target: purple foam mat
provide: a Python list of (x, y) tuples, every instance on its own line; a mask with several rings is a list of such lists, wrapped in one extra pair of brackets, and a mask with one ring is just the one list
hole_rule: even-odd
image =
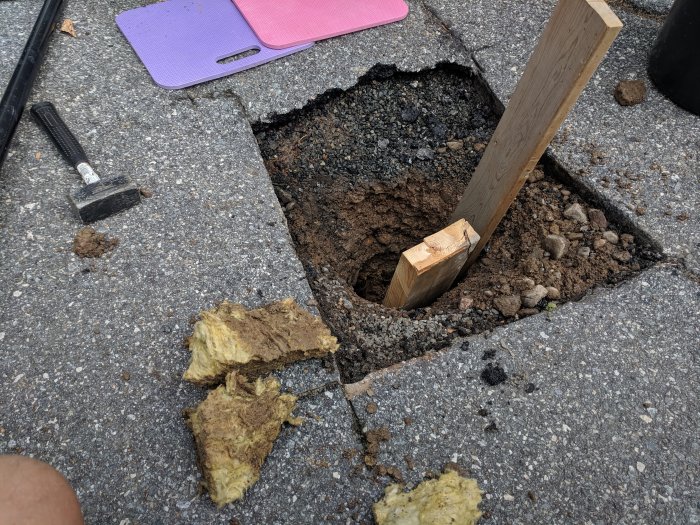
[[(313, 44), (308, 44), (279, 49), (265, 47), (256, 36), (231, 0), (168, 0), (121, 13), (116, 18), (116, 23), (143, 63), (157, 85), (167, 89), (180, 89), (228, 75), (257, 66), (308, 48)], [(223, 63), (219, 61), (252, 50), (259, 50), (256, 54)]]

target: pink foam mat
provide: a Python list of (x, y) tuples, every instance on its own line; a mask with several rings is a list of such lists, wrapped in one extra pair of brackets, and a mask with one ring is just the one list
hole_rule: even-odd
[(236, 5), (262, 43), (268, 47), (277, 49), (312, 42), (401, 20), (408, 15), (409, 9), (404, 0), (233, 0)]

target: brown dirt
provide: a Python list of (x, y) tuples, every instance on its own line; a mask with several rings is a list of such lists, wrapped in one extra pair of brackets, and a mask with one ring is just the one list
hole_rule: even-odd
[(118, 246), (119, 240), (115, 238), (108, 238), (106, 234), (100, 233), (91, 227), (83, 227), (76, 235), (73, 241), (73, 252), (80, 257), (85, 258), (97, 258), (114, 249)]
[(630, 106), (640, 104), (645, 100), (646, 94), (646, 86), (643, 80), (625, 80), (618, 83), (615, 89), (614, 94), (616, 101), (623, 106)]
[[(480, 260), (472, 267), (464, 279), (429, 307), (400, 312), (374, 303), (381, 302), (401, 252), (445, 226), (474, 169), (497, 122), (477, 84), (461, 71), (443, 69), (414, 75), (399, 75), (389, 79), (372, 78), (344, 93), (310, 109), (291, 122), (268, 129), (258, 135), (263, 155), (288, 219), (290, 230), (324, 316), (341, 343), (338, 359), (344, 381), (358, 381), (368, 372), (448, 345), (453, 337), (470, 335), (579, 297), (588, 289), (601, 283), (612, 283), (647, 265), (650, 261), (633, 237), (608, 222), (603, 212), (585, 203), (574, 191), (538, 169), (528, 181), (497, 230)], [(566, 246), (559, 259), (545, 250), (545, 237), (556, 234)], [(565, 210), (579, 202), (585, 215), (578, 220), (565, 216)], [(548, 296), (526, 305), (528, 292), (535, 294), (548, 286)]]

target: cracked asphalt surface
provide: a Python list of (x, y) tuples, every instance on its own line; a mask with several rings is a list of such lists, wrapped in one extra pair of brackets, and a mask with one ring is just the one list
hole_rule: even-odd
[[(451, 460), (467, 467), (485, 491), (485, 506), (495, 523), (607, 522), (632, 523), (700, 523), (698, 402), (700, 335), (698, 192), (700, 118), (673, 107), (646, 79), (644, 61), (661, 21), (645, 12), (666, 12), (669, 2), (635, 0), (636, 8), (620, 7), (625, 29), (548, 152), (569, 179), (663, 250), (669, 259), (620, 287), (601, 290), (554, 313), (535, 316), (371, 378), (378, 413), (366, 414), (367, 394), (346, 401), (336, 372), (315, 361), (295, 365), (281, 374), (284, 387), (303, 395), (297, 411), (310, 421), (298, 429), (285, 429), (263, 469), (261, 480), (242, 501), (218, 511), (200, 488), (192, 440), (179, 414), (206, 396), (206, 391), (180, 381), (188, 356), (181, 343), (193, 314), (225, 298), (253, 307), (290, 295), (314, 311), (315, 304), (251, 131), (251, 124), (269, 121), (333, 89), (345, 89), (377, 63), (412, 71), (451, 61), (473, 68), (505, 104), (554, 2), (413, 0), (409, 17), (400, 23), (318, 43), (310, 50), (240, 74), (182, 91), (157, 89), (114, 24), (115, 14), (146, 3), (139, 0), (68, 1), (63, 14), (74, 21), (78, 37), (55, 33), (30, 101), (53, 100), (102, 174), (126, 173), (154, 193), (138, 207), (99, 223), (99, 229), (121, 240), (115, 252), (95, 262), (77, 258), (70, 245), (80, 225), (72, 218), (65, 195), (79, 187), (79, 180), (28, 116), (24, 115), (0, 174), (1, 273), (0, 318), (0, 453), (23, 453), (47, 461), (64, 473), (78, 492), (88, 523), (245, 523), (361, 523), (370, 520), (370, 507), (390, 481), (363, 469), (361, 427), (390, 426), (393, 438), (383, 446), (379, 460), (400, 467), (411, 485)], [(39, 7), (27, 0), (0, 1), (0, 85), (7, 83)], [(645, 78), (649, 92), (646, 103), (629, 109), (617, 106), (610, 91), (619, 78)], [(494, 348), (510, 379), (500, 387), (487, 388), (479, 381), (483, 351)], [(603, 164), (592, 164), (591, 146), (603, 152)], [(474, 414), (482, 405), (490, 412), (487, 418)], [(492, 421), (499, 432), (483, 432)]]

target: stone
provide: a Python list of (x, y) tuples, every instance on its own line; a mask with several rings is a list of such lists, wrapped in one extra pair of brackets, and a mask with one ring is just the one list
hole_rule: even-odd
[(266, 305), (258, 309), (248, 310), (244, 306), (225, 301), (211, 309), (200, 313), (200, 320), (195, 324), (192, 336), (186, 341), (192, 353), (189, 366), (183, 376), (185, 380), (200, 384), (214, 384), (234, 369), (247, 374), (257, 375), (280, 368), (289, 363), (314, 357), (322, 357), (335, 352), (339, 346), (336, 339), (322, 320), (303, 309), (291, 298)]
[(624, 250), (622, 251), (617, 251), (613, 253), (612, 257), (616, 260), (620, 262), (625, 263), (631, 260), (632, 256), (628, 251)]
[(260, 477), (260, 468), (270, 452), (284, 422), (299, 424), (298, 420), (291, 417), (297, 398), (289, 394), (280, 394), (280, 382), (272, 377), (251, 382), (236, 372), (231, 372), (226, 378), (226, 383), (213, 390), (201, 404), (185, 413), (187, 422), (193, 432), (197, 448), (198, 461), (211, 499), (220, 507), (241, 498), (245, 493)]
[(419, 148), (416, 153), (416, 157), (420, 160), (431, 160), (433, 159), (435, 154), (433, 150), (428, 148)]
[(634, 243), (634, 238), (635, 237), (630, 234), (620, 234), (619, 238), (625, 248), (626, 247)]
[(560, 291), (558, 288), (552, 286), (548, 286), (550, 287), (547, 287), (547, 293), (546, 298), (550, 300), (559, 300), (561, 296)]
[(618, 244), (619, 240), (619, 239), (618, 235), (614, 232), (609, 230), (604, 232), (603, 232), (602, 236), (604, 240), (613, 245)]
[(575, 203), (564, 210), (563, 214), (565, 217), (576, 221), (582, 223), (588, 223), (588, 219), (586, 214), (583, 208), (579, 203)]
[(528, 277), (524, 277), (519, 279), (515, 282), (515, 286), (516, 290), (521, 291), (533, 288), (536, 284), (534, 280)]
[(449, 149), (453, 151), (462, 150), (464, 145), (463, 141), (459, 140), (457, 141), (448, 141), (446, 144)]
[(558, 235), (550, 234), (545, 237), (544, 244), (545, 249), (550, 253), (552, 259), (557, 260), (561, 258), (565, 253), (568, 246), (568, 242), (565, 238)]
[(541, 285), (536, 285), (535, 287), (522, 293), (521, 295), (522, 303), (526, 308), (531, 308), (535, 307), (543, 298), (545, 298), (548, 292), (547, 288)]
[(577, 252), (578, 255), (583, 258), (587, 258), (589, 257), (591, 252), (591, 247), (587, 247), (583, 246), (585, 247), (580, 247)]
[(593, 241), (593, 248), (598, 251), (602, 249), (607, 243), (606, 239), (602, 238), (598, 238)]
[(420, 115), (420, 111), (414, 107), (407, 107), (402, 110), (401, 114), (401, 118), (404, 122), (409, 123), (413, 123), (417, 120)]
[(600, 230), (604, 230), (608, 227), (608, 222), (606, 216), (601, 210), (597, 209), (590, 209), (588, 212), (588, 217), (590, 224)]
[(465, 296), (460, 299), (459, 308), (459, 309), (463, 311), (468, 309), (472, 307), (474, 303), (474, 301), (472, 297), (468, 296)]
[(518, 313), (519, 317), (524, 318), (529, 316), (538, 314), (540, 311), (536, 308), (522, 308)]
[(527, 182), (532, 183), (538, 182), (544, 178), (544, 172), (540, 169), (539, 168), (535, 168), (529, 175), (527, 179)]
[(496, 308), (503, 316), (507, 317), (511, 317), (515, 316), (521, 307), (521, 300), (520, 296), (516, 295), (504, 295), (496, 298), (493, 302)]
[(618, 83), (615, 89), (614, 94), (616, 101), (622, 106), (631, 106), (639, 104), (645, 100), (646, 94), (646, 86), (643, 80), (623, 80)]

